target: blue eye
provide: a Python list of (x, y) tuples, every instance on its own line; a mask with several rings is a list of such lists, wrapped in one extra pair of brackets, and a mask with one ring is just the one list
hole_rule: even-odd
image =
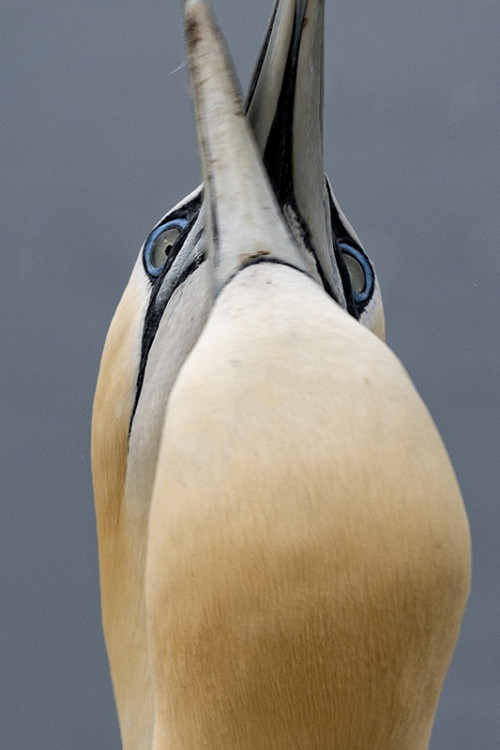
[(374, 284), (374, 273), (371, 265), (363, 253), (353, 246), (344, 241), (340, 241), (338, 245), (341, 252), (350, 277), (352, 293), (355, 301), (358, 305), (366, 303), (370, 298), (373, 292)]
[(158, 277), (162, 270), (173, 247), (187, 224), (187, 220), (182, 218), (177, 218), (153, 230), (147, 239), (145, 243), (143, 256), (146, 270), (149, 275), (153, 277)]

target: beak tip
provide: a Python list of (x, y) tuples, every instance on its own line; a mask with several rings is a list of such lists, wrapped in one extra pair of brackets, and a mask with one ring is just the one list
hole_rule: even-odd
[(195, 47), (200, 40), (200, 33), (199, 29), (201, 20), (200, 15), (207, 10), (205, 3), (201, 0), (183, 0), (183, 4), (185, 31), (187, 41), (190, 48)]

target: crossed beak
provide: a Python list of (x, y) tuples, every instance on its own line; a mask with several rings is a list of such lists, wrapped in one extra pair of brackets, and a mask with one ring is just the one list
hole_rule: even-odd
[(294, 266), (317, 280), (335, 300), (345, 307), (344, 293), (333, 246), (329, 198), (325, 182), (323, 159), (323, 76), (324, 0), (278, 0), (271, 18), (266, 38), (246, 103), (244, 108), (235, 73), (220, 32), (205, 0), (185, 0), (186, 36), (205, 188), (210, 251), (216, 292), (240, 269), (249, 263), (268, 259)]

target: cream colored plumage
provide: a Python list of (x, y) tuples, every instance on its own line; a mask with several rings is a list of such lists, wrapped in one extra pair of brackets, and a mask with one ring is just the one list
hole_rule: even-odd
[[(402, 365), (385, 344), (345, 310), (347, 295), (331, 249), (315, 264), (289, 205), (307, 215), (312, 247), (327, 235), (324, 181), (318, 178), (317, 195), (295, 189), (293, 204), (282, 205), (266, 151), (271, 124), (265, 90), (276, 105), (280, 94), (273, 75), (285, 76), (280, 47), (286, 50), (294, 33), (304, 38), (298, 70), (316, 65), (324, 3), (319, 0), (281, 0), (277, 3), (269, 48), (246, 120), (233, 73), (220, 36), (204, 0), (185, 1), (187, 39), (205, 187), (204, 202), (178, 251), (179, 264), (193, 252), (204, 228), (206, 259), (176, 285), (149, 349), (142, 382), (137, 381), (145, 351), (145, 323), (152, 308), (151, 287), (140, 256), (110, 328), (102, 360), (94, 407), (92, 455), (98, 530), (104, 626), (124, 750), (299, 750), (426, 750), (436, 705), (458, 632), (469, 586), (469, 531), (459, 489), (439, 434)], [(300, 100), (295, 109), (293, 178), (309, 180), (320, 173), (316, 162), (310, 174), (303, 157)], [(381, 306), (372, 301), (362, 322), (383, 333)], [(153, 287), (160, 295), (168, 275), (168, 266)], [(316, 141), (321, 149), (321, 126)]]

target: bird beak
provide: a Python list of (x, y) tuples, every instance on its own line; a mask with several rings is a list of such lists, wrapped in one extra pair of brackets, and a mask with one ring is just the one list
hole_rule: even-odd
[(211, 12), (204, 0), (184, 0), (186, 39), (204, 182), (204, 208), (215, 295), (244, 266), (265, 260), (284, 263), (310, 275), (317, 276), (313, 258), (298, 246), (285, 220), (270, 182), (251, 128), (245, 117), (237, 79), (222, 37)]
[[(221, 275), (215, 283), (217, 288), (232, 267), (232, 274), (247, 260), (267, 254), (297, 267), (315, 278), (335, 300), (345, 307), (346, 303), (333, 245), (329, 198), (324, 177), (322, 120), (323, 116), (323, 66), (324, 0), (278, 0), (270, 22), (267, 35), (247, 102), (247, 122), (243, 119), (240, 93), (233, 67), (211, 12), (202, 0), (185, 0), (186, 34), (206, 194), (206, 201), (210, 202), (212, 233), (218, 244), (217, 254)], [(290, 237), (298, 249), (292, 259), (282, 243), (291, 246)], [(280, 241), (270, 235), (275, 231), (280, 234)], [(239, 253), (238, 260), (233, 254), (237, 245)], [(242, 231), (249, 237), (243, 242)]]
[(346, 303), (333, 245), (329, 196), (326, 188), (323, 152), (324, 29), (324, 0), (277, 0), (247, 101), (247, 116), (262, 154), (267, 171), (284, 215), (293, 223), (297, 223), (306, 245), (315, 255), (321, 280), (327, 291), (345, 308)]

